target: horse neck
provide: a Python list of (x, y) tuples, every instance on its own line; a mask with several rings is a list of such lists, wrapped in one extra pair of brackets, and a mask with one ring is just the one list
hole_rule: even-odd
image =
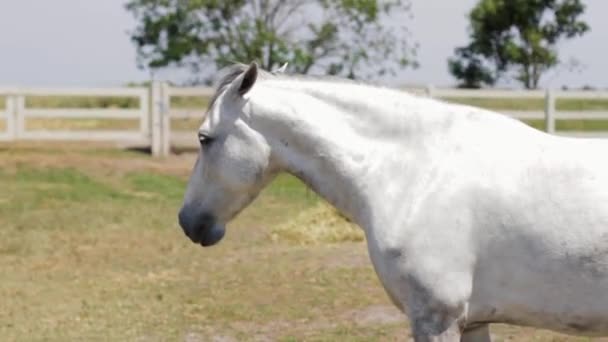
[[(404, 106), (396, 101), (399, 96), (387, 90), (368, 88), (352, 84), (328, 84), (320, 82), (294, 81), (283, 84), (271, 83), (261, 86), (252, 97), (252, 108), (258, 128), (268, 139), (274, 152), (274, 157), (279, 168), (296, 176), (343, 213), (363, 227), (368, 226), (374, 211), (373, 205), (379, 203), (372, 198), (377, 192), (375, 188), (385, 180), (387, 173), (382, 170), (384, 163), (402, 150), (407, 143), (403, 140), (413, 139), (413, 132), (420, 132), (421, 121), (412, 117), (406, 119), (396, 108)], [(369, 103), (369, 99), (373, 99), (374, 103)]]

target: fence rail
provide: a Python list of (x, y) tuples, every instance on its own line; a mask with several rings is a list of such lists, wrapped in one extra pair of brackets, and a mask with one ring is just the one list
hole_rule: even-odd
[(436, 89), (432, 87), (425, 87), (423, 93), (429, 96), (450, 100), (465, 99), (507, 99), (515, 101), (520, 100), (533, 100), (535, 99), (544, 101), (544, 105), (543, 111), (535, 110), (494, 110), (520, 120), (544, 120), (544, 125), (545, 131), (551, 134), (563, 135), (577, 137), (597, 137), (608, 138), (608, 131), (572, 131), (574, 130), (562, 131), (556, 129), (556, 122), (559, 120), (595, 120), (608, 121), (608, 105), (605, 110), (557, 111), (556, 106), (557, 100), (604, 100), (608, 103), (608, 91), (573, 91), (555, 90), (549, 89), (545, 91), (539, 90), (507, 90), (485, 89)]
[[(213, 89), (204, 87), (171, 87), (167, 83), (155, 82), (148, 88), (0, 88), (0, 97), (5, 98), (5, 107), (0, 109), (0, 121), (4, 121), (5, 130), (0, 132), (0, 141), (33, 140), (112, 141), (138, 144), (150, 146), (154, 156), (164, 156), (169, 154), (172, 145), (197, 145), (196, 136), (193, 132), (179, 131), (171, 128), (171, 119), (180, 119), (203, 118), (205, 108), (184, 109), (172, 107), (172, 99), (187, 97), (210, 98), (213, 94)], [(496, 110), (502, 113), (521, 120), (544, 120), (546, 132), (581, 137), (608, 137), (608, 131), (595, 132), (583, 131), (556, 131), (556, 120), (597, 120), (608, 121), (608, 106), (597, 109), (576, 111), (570, 110), (560, 111), (556, 109), (556, 100), (568, 99), (593, 100), (605, 100), (608, 104), (608, 91), (549, 91), (499, 90), (491, 89), (475, 90), (427, 87), (423, 87), (403, 89), (408, 92), (449, 100), (469, 99), (525, 100), (538, 100), (543, 103), (544, 110)], [(27, 107), (28, 99), (37, 97), (58, 97), (133, 98), (137, 104), (137, 108), (51, 108)], [(61, 119), (138, 120), (138, 127), (134, 129), (110, 130), (70, 130), (28, 129), (27, 122), (32, 119)]]

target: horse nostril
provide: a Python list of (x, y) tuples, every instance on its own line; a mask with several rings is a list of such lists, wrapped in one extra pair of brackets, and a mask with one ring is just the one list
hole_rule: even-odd
[(187, 206), (183, 206), (178, 214), (178, 222), (186, 236), (190, 238), (193, 242), (198, 243), (208, 238), (209, 235), (215, 223), (215, 219), (213, 215), (204, 212), (202, 213), (193, 210)]
[(179, 224), (186, 233), (187, 235), (188, 233), (190, 222), (188, 215), (184, 210), (183, 208), (179, 211), (178, 216), (178, 220)]
[(202, 215), (201, 215), (198, 221), (199, 221), (198, 224), (203, 227), (206, 228), (211, 228), (215, 223), (215, 218), (210, 214), (206, 213)]

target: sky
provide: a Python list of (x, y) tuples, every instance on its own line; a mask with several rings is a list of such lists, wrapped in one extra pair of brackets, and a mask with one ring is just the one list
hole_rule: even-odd
[[(118, 86), (128, 82), (148, 80), (149, 76), (147, 72), (137, 68), (135, 49), (127, 33), (135, 27), (135, 20), (124, 9), (124, 0), (0, 0), (0, 86)], [(456, 83), (447, 70), (446, 59), (452, 55), (455, 47), (467, 44), (467, 23), (466, 16), (477, 0), (412, 0), (414, 18), (408, 23), (414, 38), (420, 45), (418, 52), (419, 69), (405, 70), (391, 83), (406, 84), (431, 84), (435, 86), (449, 86)], [(563, 85), (578, 87), (585, 85), (608, 87), (608, 20), (604, 17), (608, 11), (608, 0), (582, 0), (588, 6), (584, 18), (591, 27), (591, 31), (584, 36), (561, 44), (559, 48), (561, 59), (566, 60), (574, 57), (582, 63), (583, 68), (577, 72), (553, 72), (541, 81), (542, 86), (559, 87)], [(163, 72), (161, 78), (177, 81), (183, 78), (183, 73), (176, 71)]]

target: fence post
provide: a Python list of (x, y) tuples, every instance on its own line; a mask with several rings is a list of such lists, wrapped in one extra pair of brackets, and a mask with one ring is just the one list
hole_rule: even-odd
[(551, 134), (555, 134), (555, 92), (551, 89), (547, 89), (545, 95), (545, 129), (547, 133)]
[(435, 91), (435, 87), (433, 85), (429, 84), (425, 86), (425, 92), (428, 97), (434, 97)]
[(25, 95), (16, 94), (15, 97), (14, 109), (15, 117), (15, 139), (22, 138), (24, 134), (26, 129), (25, 122)]
[(161, 152), (162, 156), (169, 156), (171, 151), (171, 131), (170, 108), (170, 88), (168, 82), (162, 82), (161, 85), (162, 106), (161, 113), (161, 126), (162, 130), (161, 137), (162, 135)]
[(161, 87), (160, 82), (156, 81), (152, 81), (150, 89), (150, 107), (149, 105), (151, 120), (151, 149), (152, 155), (156, 157), (161, 156), (162, 140), (162, 122), (161, 118), (162, 100)]
[(11, 93), (6, 96), (5, 108), (6, 114), (6, 131), (9, 141), (15, 140), (16, 136), (16, 96)]

